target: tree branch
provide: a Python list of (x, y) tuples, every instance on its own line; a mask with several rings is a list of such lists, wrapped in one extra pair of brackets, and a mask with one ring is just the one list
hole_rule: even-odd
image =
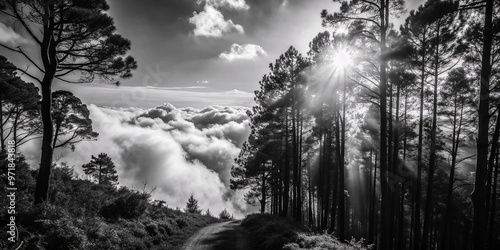
[(15, 1), (10, 1), (12, 2), (9, 2), (13, 12), (14, 12), (15, 15), (17, 20), (19, 20), (23, 26), (34, 40), (36, 40), (34, 41), (40, 45), (43, 43), (35, 36), (35, 35), (31, 30), (29, 27), (29, 25), (25, 22), (23, 17), (21, 16), (17, 10)]

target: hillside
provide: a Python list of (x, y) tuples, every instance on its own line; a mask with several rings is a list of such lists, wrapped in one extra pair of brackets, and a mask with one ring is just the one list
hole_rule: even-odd
[[(49, 203), (38, 206), (33, 205), (33, 197), (37, 172), (30, 169), (21, 155), (16, 161), (16, 180), (15, 221), (19, 235), (16, 245), (22, 244), (20, 249), (55, 249), (179, 249), (185, 241), (200, 228), (220, 220), (210, 216), (186, 213), (166, 207), (163, 202), (151, 201), (148, 193), (123, 187), (117, 188), (110, 185), (98, 185), (92, 182), (75, 178), (72, 168), (65, 165), (53, 168)], [(0, 249), (8, 249), (13, 247), (6, 232), (1, 231)], [(0, 157), (0, 175), (2, 179), (7, 180), (7, 161), (4, 157)], [(7, 211), (9, 205), (7, 199), (0, 199), (0, 206), (3, 211)], [(9, 219), (9, 213), (0, 213), (0, 220), (4, 226)], [(6, 198), (6, 189), (1, 189), (1, 196)]]

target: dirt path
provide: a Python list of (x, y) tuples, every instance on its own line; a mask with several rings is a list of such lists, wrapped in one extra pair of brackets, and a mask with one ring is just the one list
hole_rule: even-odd
[(228, 221), (207, 226), (199, 230), (196, 234), (189, 238), (182, 248), (184, 250), (250, 250), (252, 249), (246, 232), (239, 227), (241, 221)]

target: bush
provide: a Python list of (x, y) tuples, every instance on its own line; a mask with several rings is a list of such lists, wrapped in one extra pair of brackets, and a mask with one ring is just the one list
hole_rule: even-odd
[(71, 249), (86, 249), (86, 240), (85, 233), (80, 229), (76, 227), (69, 221), (65, 220), (61, 220), (53, 221), (46, 220), (41, 222), (43, 231), (45, 231), (44, 238), (44, 245), (46, 249), (62, 250)]
[(179, 218), (175, 220), (177, 221), (176, 222), (179, 228), (183, 228), (187, 226), (188, 223), (187, 222), (184, 218)]
[(353, 240), (348, 244), (340, 242), (334, 237), (326, 234), (318, 235), (310, 235), (303, 233), (299, 233), (296, 242), (286, 244), (282, 249), (289, 250), (298, 250), (321, 249), (344, 250), (365, 250), (370, 248), (363, 247), (363, 241), (357, 242)]
[(281, 249), (285, 244), (297, 241), (297, 232), (308, 232), (308, 229), (295, 223), (274, 215), (266, 214), (253, 214), (248, 216), (242, 221), (241, 226), (248, 230), (255, 238), (257, 243), (257, 249), (268, 250)]
[(149, 195), (144, 193), (130, 191), (122, 195), (113, 201), (109, 204), (103, 207), (101, 213), (104, 219), (116, 220), (119, 218), (128, 219), (132, 219), (137, 218), (143, 214), (147, 208), (148, 204)]

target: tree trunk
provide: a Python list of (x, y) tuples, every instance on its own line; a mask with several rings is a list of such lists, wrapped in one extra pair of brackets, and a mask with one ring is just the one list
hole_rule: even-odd
[(0, 153), (4, 152), (6, 147), (5, 145), (4, 134), (3, 136), (4, 131), (3, 122), (3, 102), (1, 98), (0, 101)]
[(494, 177), (493, 190), (491, 200), (491, 206), (490, 213), (491, 213), (489, 221), (490, 225), (489, 238), (488, 243), (489, 241), (489, 249), (495, 249), (495, 242), (494, 238), (496, 230), (495, 226), (496, 200), (498, 180), (499, 170), (498, 163), (499, 165), (499, 151), (497, 148), (496, 157), (496, 163)]
[(404, 191), (403, 193), (404, 187), (404, 181), (401, 185), (400, 199), (400, 203), (398, 221), (398, 226), (399, 230), (398, 237), (398, 245), (397, 249), (406, 249), (405, 244), (405, 237), (404, 216)]
[(486, 227), (488, 207), (486, 207), (487, 193), (486, 187), (487, 177), (488, 138), (489, 114), (489, 110), (491, 62), (491, 54), (493, 33), (492, 30), (493, 6), (493, 0), (486, 0), (485, 19), (483, 38), (482, 63), (481, 75), (480, 96), (478, 115), (479, 120), (478, 125), (477, 150), (475, 182), (471, 197), (474, 211), (473, 224), (474, 250), (485, 250), (486, 234), (483, 232)]
[[(342, 105), (343, 113), (341, 117), (339, 113), (337, 116), (336, 122), (337, 134), (336, 136), (337, 138), (338, 168), (339, 173), (338, 176), (338, 187), (339, 185), (338, 196), (339, 200), (338, 205), (338, 216), (339, 216), (337, 236), (340, 241), (343, 242), (345, 241), (345, 211), (346, 213), (345, 204), (345, 175), (344, 171), (345, 167), (345, 131), (345, 116), (346, 112), (345, 107), (346, 90), (345, 77), (345, 73), (344, 71), (343, 82), (343, 90)], [(342, 120), (339, 125), (339, 119), (343, 119)], [(338, 102), (338, 106), (340, 106), (340, 102)]]
[[(489, 208), (491, 199), (488, 197), (491, 197), (492, 187), (493, 175), (493, 171), (495, 167), (495, 159), (498, 146), (498, 141), (500, 137), (500, 111), (497, 115), (497, 118), (495, 124), (493, 136), (491, 143), (490, 156), (489, 154), (488, 165), (488, 173), (486, 189), (486, 198), (487, 196), (486, 203), (486, 208)], [(489, 216), (494, 216), (494, 212), (492, 209), (488, 214), (487, 218), (491, 217)], [(497, 105), (497, 109), (499, 109), (500, 107), (500, 101)]]
[(420, 98), (420, 109), (419, 126), (417, 162), (417, 176), (415, 198), (414, 228), (413, 230), (414, 234), (414, 245), (414, 250), (420, 250), (421, 231), (420, 212), (421, 207), (420, 203), (421, 197), (421, 192), (422, 166), (423, 163), (422, 158), (423, 134), (423, 120), (424, 98), (425, 76), (425, 60), (426, 32), (425, 28), (423, 32), (422, 45), (422, 56), (421, 75)]
[(303, 224), (302, 207), (302, 202), (303, 204), (302, 198), (303, 194), (302, 193), (302, 180), (303, 176), (302, 171), (303, 173), (302, 164), (302, 148), (303, 126), (303, 118), (302, 120), (301, 115), (298, 111), (297, 115), (298, 123), (298, 141), (297, 158), (298, 164), (297, 162), (298, 167), (297, 169), (298, 173), (297, 202), (297, 220), (301, 225)]
[(423, 229), (421, 249), (426, 250), (428, 249), (429, 239), (429, 234), (431, 225), (432, 217), (432, 198), (434, 174), (434, 170), (435, 168), (437, 155), (436, 152), (436, 141), (437, 119), (437, 95), (439, 60), (439, 48), (440, 26), (440, 22), (438, 19), (437, 23), (436, 48), (434, 59), (434, 76), (433, 111), (433, 115), (431, 131), (431, 137), (430, 154), (428, 174), (427, 193), (425, 210), (424, 217), (424, 225)]
[(18, 143), (17, 139), (18, 121), (20, 113), (19, 112), (19, 104), (16, 104), (15, 107), (15, 113), (13, 125), (13, 132), (14, 148), (17, 152)]
[[(452, 200), (453, 189), (455, 170), (456, 160), (458, 153), (458, 145), (460, 137), (460, 128), (456, 127), (461, 125), (463, 108), (463, 102), (461, 108), (460, 118), (458, 118), (457, 107), (457, 94), (455, 94), (454, 97), (453, 125), (452, 138), (452, 148), (451, 157), (450, 172), (449, 177), (447, 194), (446, 209), (444, 214), (444, 218), (443, 227), (441, 234), (441, 249), (449, 249), (449, 235)], [(461, 121), (456, 121), (459, 119)]]
[(331, 208), (329, 202), (328, 202), (326, 208), (327, 208), (326, 213), (327, 218), (329, 213), (328, 214), (330, 208), (330, 224), (331, 232), (333, 232), (335, 227), (336, 221), (335, 221), (337, 214), (337, 209), (336, 211), (337, 204), (338, 188), (339, 190), (338, 183), (338, 177), (339, 173), (338, 169), (334, 166), (332, 158), (332, 136), (333, 131), (329, 130), (328, 143), (329, 148), (327, 158), (328, 165), (332, 173), (332, 177), (328, 176), (327, 183), (328, 188), (327, 199), (329, 201), (330, 191), (333, 187), (332, 194), (332, 203)]
[(261, 213), (265, 213), (266, 201), (267, 197), (266, 196), (267, 189), (266, 191), (266, 182), (265, 171), (262, 172), (261, 187), (261, 207), (260, 209)]
[(53, 130), (51, 114), (51, 85), (53, 77), (46, 73), (42, 83), (42, 91), (41, 112), (43, 127), (42, 151), (40, 167), (37, 179), (36, 187), (35, 192), (35, 204), (39, 204), (47, 200), (48, 196), (50, 176), (53, 152), (52, 142), (53, 136)]
[(50, 181), (50, 176), (53, 153), (52, 141), (53, 137), (53, 127), (51, 113), (52, 100), (51, 85), (57, 70), (58, 64), (58, 60), (56, 52), (56, 46), (53, 34), (54, 25), (53, 6), (45, 5), (44, 10), (46, 16), (43, 23), (43, 40), (41, 46), (41, 57), (45, 71), (44, 76), (41, 82), (41, 90), (42, 94), (41, 107), (41, 113), (43, 129), (43, 135), (41, 153), (40, 168), (38, 173), (34, 200), (35, 204), (39, 204), (47, 200), (48, 196)]
[[(397, 84), (396, 89), (396, 104), (395, 119), (393, 129), (394, 133), (393, 142), (393, 156), (392, 154), (393, 173), (394, 175), (398, 174), (401, 176), (403, 175), (399, 158), (399, 117), (400, 95), (400, 84)], [(401, 227), (403, 226), (402, 222), (404, 219), (404, 214), (402, 215), (404, 208), (403, 203), (404, 199), (403, 184), (401, 184), (401, 188), (396, 190), (393, 196), (395, 200), (394, 204), (395, 204), (393, 209), (395, 212), (398, 211), (400, 212), (397, 214), (398, 226), (393, 228), (399, 228), (396, 235), (398, 240), (397, 242), (399, 247), (401, 247), (404, 229)]]
[(389, 214), (390, 222), (389, 222), (391, 226), (387, 229), (390, 236), (390, 240), (389, 249), (393, 249), (394, 235), (394, 224), (395, 220), (394, 213), (395, 212), (394, 205), (396, 205), (395, 198), (395, 194), (394, 189), (396, 180), (395, 178), (395, 172), (393, 158), (393, 135), (394, 131), (393, 124), (393, 85), (392, 81), (389, 85), (388, 96), (389, 94), (388, 117), (387, 121), (388, 125), (388, 150), (387, 148), (388, 156), (388, 170), (387, 174), (388, 188), (391, 192), (390, 193), (390, 205), (391, 203)]
[(285, 162), (284, 181), (283, 202), (283, 209), (282, 214), (283, 218), (288, 216), (289, 196), (289, 185), (290, 179), (289, 181), (290, 175), (289, 163), (288, 152), (289, 145), (288, 138), (288, 133), (289, 135), (288, 128), (288, 113), (286, 108), (285, 111)]
[(311, 179), (312, 175), (311, 174), (311, 164), (309, 164), (308, 175), (308, 221), (309, 227), (313, 229), (313, 232), (315, 228), (313, 222), (313, 212), (312, 203), (313, 189)]
[[(380, 82), (379, 86), (380, 90), (380, 174), (381, 192), (382, 196), (381, 201), (381, 219), (380, 242), (380, 249), (389, 249), (391, 244), (391, 236), (390, 232), (391, 222), (390, 214), (391, 206), (390, 202), (391, 198), (390, 190), (388, 188), (388, 163), (387, 140), (387, 61), (383, 58), (380, 63)], [(383, 56), (387, 49), (386, 41), (386, 37), (388, 25), (389, 13), (389, 1), (386, 0), (381, 1), (380, 9), (380, 51)]]

